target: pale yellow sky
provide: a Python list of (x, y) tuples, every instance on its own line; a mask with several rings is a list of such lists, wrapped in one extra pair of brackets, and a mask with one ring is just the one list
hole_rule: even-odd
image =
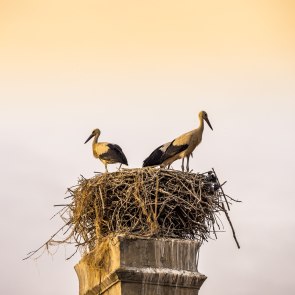
[(177, 61), (195, 56), (218, 59), (234, 55), (247, 57), (284, 54), (288, 55), (293, 54), (295, 47), (295, 36), (294, 32), (295, 22), (295, 2), (290, 0), (280, 0), (236, 1), (232, 0), (218, 1), (163, 1), (102, 1), (98, 0), (80, 1), (60, 1), (56, 0), (46, 1), (30, 0), (26, 1), (16, 0), (0, 0), (0, 50), (5, 53), (0, 58), (12, 62), (56, 61), (66, 59), (87, 62), (96, 62), (117, 63), (123, 58), (129, 58), (130, 62), (134, 63), (143, 57), (148, 59), (148, 63), (152, 61), (165, 62), (165, 57), (170, 56)]
[[(17, 91), (22, 88), (11, 87), (18, 83), (25, 85), (21, 101), (36, 101), (42, 95), (33, 93), (40, 87), (40, 93), (45, 84), (51, 84), (51, 88), (56, 90), (68, 83), (85, 80), (99, 81), (105, 85), (134, 85), (131, 87), (141, 87), (141, 81), (152, 80), (155, 91), (163, 79), (197, 81), (202, 85), (210, 85), (213, 77), (220, 80), (228, 76), (234, 79), (258, 75), (277, 75), (277, 79), (283, 79), (287, 76), (294, 75), (295, 61), (295, 1), (283, 0), (236, 1), (232, 0), (218, 1), (166, 1), (136, 1), (132, 0), (124, 1), (115, 0), (111, 1), (92, 0), (86, 1), (53, 0), (49, 1), (33, 0), (0, 0), (0, 77), (8, 90), (3, 89), (4, 94), (8, 92), (16, 97), (21, 97)], [(61, 100), (55, 96), (51, 99)], [(17, 93), (12, 94), (11, 88)]]

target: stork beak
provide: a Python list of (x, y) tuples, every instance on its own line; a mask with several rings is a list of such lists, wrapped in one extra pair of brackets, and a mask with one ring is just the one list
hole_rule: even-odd
[(93, 136), (94, 138), (94, 134), (91, 134), (85, 142), (84, 144), (86, 144)]
[(206, 122), (211, 129), (212, 131), (213, 129), (208, 118), (204, 118)]

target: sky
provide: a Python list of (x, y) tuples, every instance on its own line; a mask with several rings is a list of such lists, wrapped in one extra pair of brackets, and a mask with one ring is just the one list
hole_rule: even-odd
[[(294, 190), (295, 110), (295, 4), (292, 0), (190, 1), (135, 1), (19, 0), (0, 0), (0, 89), (1, 111), (0, 121), (1, 147), (1, 249), (0, 256), (1, 294), (78, 294), (78, 281), (73, 268), (80, 258), (78, 254), (69, 261), (64, 259), (72, 253), (73, 248), (60, 246), (54, 256), (45, 254), (38, 260), (21, 261), (27, 252), (37, 248), (63, 224), (58, 218), (49, 220), (56, 210), (52, 205), (63, 203), (67, 188), (77, 183), (79, 176), (92, 177), (95, 171), (104, 171), (103, 164), (92, 157), (91, 144), (83, 144), (94, 128), (101, 128), (101, 140), (119, 144), (127, 156), (130, 168), (140, 167), (144, 158), (156, 147), (198, 126), (198, 112), (203, 110), (207, 112), (214, 130), (205, 127), (202, 144), (198, 146), (190, 163), (193, 172), (204, 172), (214, 167), (221, 181), (228, 181), (224, 188), (228, 195), (243, 201), (233, 205), (230, 214), (242, 249), (236, 248), (229, 226), (224, 218), (226, 233), (220, 233), (217, 240), (211, 240), (203, 245), (200, 254), (199, 271), (209, 277), (200, 290), (201, 295), (217, 293), (221, 295), (295, 294), (294, 274), (295, 244)], [(181, 164), (176, 162), (172, 168), (179, 169)], [(118, 166), (114, 164), (109, 170), (115, 171)]]

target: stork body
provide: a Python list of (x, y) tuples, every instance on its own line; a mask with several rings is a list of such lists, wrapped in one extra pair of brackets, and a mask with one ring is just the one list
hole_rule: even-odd
[(189, 170), (189, 158), (196, 147), (200, 144), (202, 140), (202, 136), (204, 128), (204, 120), (206, 121), (209, 127), (213, 130), (207, 114), (204, 110), (199, 113), (199, 119), (200, 123), (198, 128), (181, 135), (172, 141), (170, 145), (167, 148), (163, 156), (162, 157), (160, 166), (165, 167), (172, 164), (175, 160), (182, 159), (182, 171), (184, 171), (184, 158), (187, 158), (187, 163), (186, 167), (187, 173)]
[(110, 164), (120, 163), (120, 168), (122, 164), (128, 165), (128, 163), (127, 159), (120, 146), (119, 145), (106, 142), (98, 142), (98, 138), (100, 134), (100, 130), (99, 129), (95, 129), (88, 138), (85, 142), (86, 143), (93, 137), (94, 137), (92, 145), (93, 154), (95, 158), (99, 158), (101, 161), (105, 166), (106, 171), (108, 171), (107, 169), (107, 165)]

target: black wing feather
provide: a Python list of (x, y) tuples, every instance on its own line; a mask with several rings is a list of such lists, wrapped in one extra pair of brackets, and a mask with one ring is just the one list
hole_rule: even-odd
[(164, 145), (161, 145), (152, 152), (143, 162), (143, 167), (153, 166), (160, 165), (162, 163), (161, 159), (164, 153), (161, 149)]
[(175, 140), (173, 140), (166, 150), (161, 159), (161, 163), (162, 163), (166, 160), (174, 156), (179, 153), (180, 153), (188, 148), (188, 144), (180, 145), (173, 145), (173, 144)]
[(109, 148), (109, 150), (105, 153), (101, 154), (100, 157), (101, 158), (107, 161), (111, 161), (124, 164), (128, 166), (128, 162), (126, 157), (122, 149), (119, 145), (110, 143), (107, 145)]

